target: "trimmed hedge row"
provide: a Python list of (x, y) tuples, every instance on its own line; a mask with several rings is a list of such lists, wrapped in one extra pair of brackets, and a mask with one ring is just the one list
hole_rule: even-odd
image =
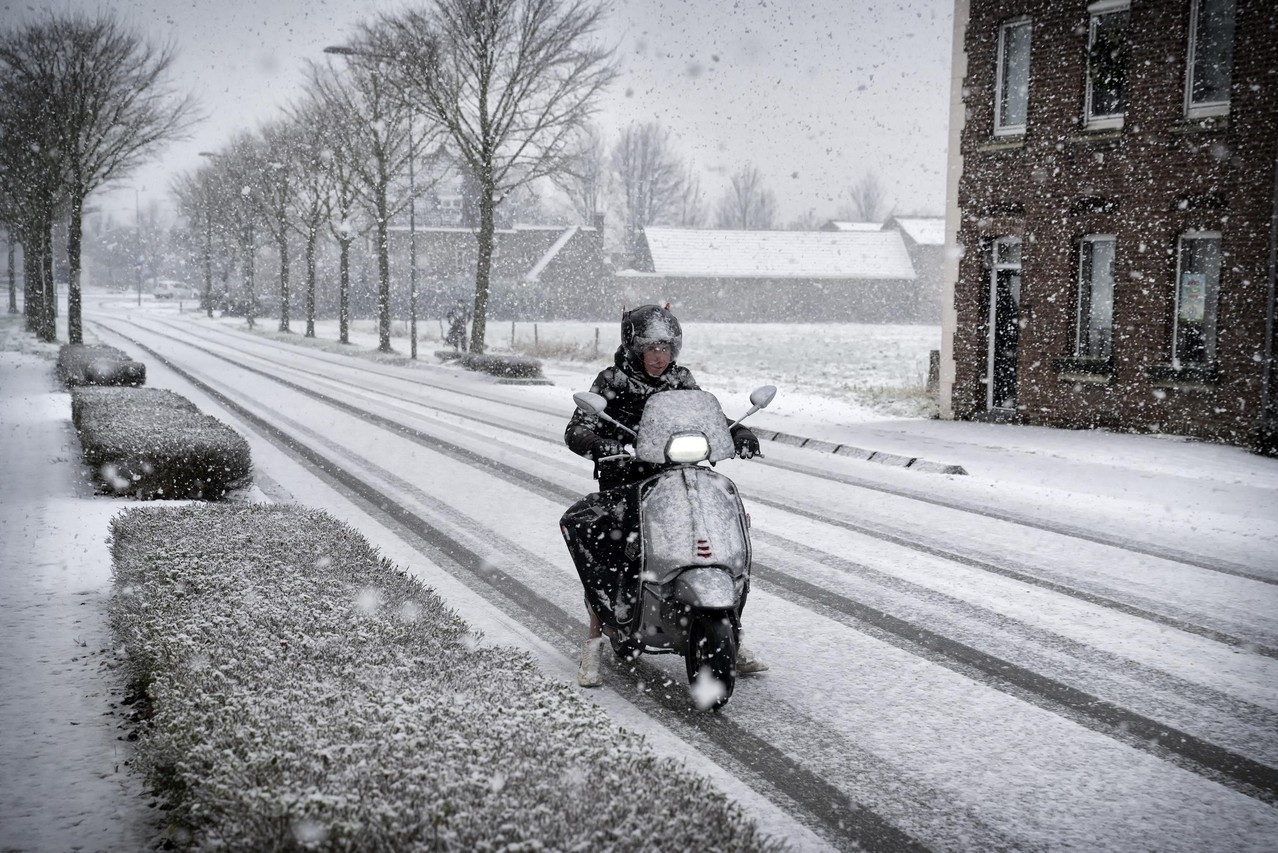
[(212, 416), (200, 413), (194, 404), (177, 394), (160, 389), (72, 387), (72, 420), (80, 436), (83, 458), (106, 491), (143, 498), (193, 498), (216, 499), (248, 482), (252, 469), (250, 449), (246, 439)]
[(543, 378), (542, 364), (539, 360), (523, 356), (495, 354), (478, 354), (448, 350), (439, 350), (434, 354), (443, 361), (456, 361), (465, 368), (500, 377), (524, 379), (534, 379)]
[(69, 386), (92, 385), (121, 386), (139, 386), (145, 384), (146, 376), (145, 364), (133, 360), (121, 350), (105, 345), (66, 344), (60, 348), (56, 369), (57, 374), (63, 383)]
[(138, 743), (137, 763), (165, 801), (178, 835), (197, 849), (286, 850), (775, 850), (739, 809), (686, 767), (654, 756), (638, 736), (613, 728), (605, 714), (565, 685), (546, 679), (522, 651), (485, 645), (433, 592), (380, 557), (356, 531), (317, 510), (285, 505), (193, 506), (128, 510), (112, 522), (115, 587), (110, 606), (111, 627), (126, 650), (131, 676), (150, 704)]

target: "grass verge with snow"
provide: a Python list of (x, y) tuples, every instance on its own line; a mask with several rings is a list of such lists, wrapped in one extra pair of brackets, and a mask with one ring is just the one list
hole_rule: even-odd
[(80, 438), (83, 458), (104, 488), (114, 493), (144, 498), (194, 498), (215, 499), (248, 482), (252, 469), (250, 449), (246, 440), (223, 422), (201, 413), (191, 402), (172, 392), (159, 389), (72, 386), (72, 419)]
[(138, 742), (137, 761), (168, 805), (171, 820), (200, 849), (461, 850), (778, 850), (707, 781), (676, 762), (658, 759), (639, 737), (614, 727), (604, 713), (563, 684), (546, 679), (522, 651), (486, 645), (433, 592), (379, 556), (357, 532), (316, 509), (284, 506), (202, 506), (132, 509), (113, 520), (114, 585), (110, 621), (151, 711)]

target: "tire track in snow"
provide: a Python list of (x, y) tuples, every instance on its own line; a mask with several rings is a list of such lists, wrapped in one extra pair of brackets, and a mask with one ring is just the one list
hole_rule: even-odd
[[(1261, 574), (1244, 565), (1187, 552), (1154, 543), (1136, 541), (1060, 522), (1048, 521), (1010, 511), (942, 497), (906, 487), (889, 485), (843, 473), (838, 473), (805, 465), (764, 458), (757, 463), (833, 482), (926, 503), (945, 508), (1057, 534), (1123, 550), (1271, 585), (1278, 585), (1278, 576)], [(545, 415), (562, 416), (564, 412), (429, 382), (425, 377), (398, 377), (402, 380), (452, 393), (523, 409)], [(265, 337), (257, 337), (260, 344), (296, 354), (329, 353), (323, 350), (311, 350)], [(386, 377), (391, 375), (360, 363), (349, 356), (335, 355), (345, 367)], [(242, 347), (216, 340), (205, 334), (203, 340), (254, 357), (261, 358)], [(179, 332), (178, 326), (171, 321), (150, 320)], [(322, 376), (326, 374), (290, 367), (299, 372)], [(180, 332), (190, 334), (189, 323)], [(217, 330), (224, 338), (230, 333)], [(129, 320), (135, 325), (146, 328), (135, 321)]]
[[(1002, 576), (1046, 590), (1237, 648), (1247, 649), (1263, 656), (1278, 659), (1278, 647), (1207, 626), (1158, 610), (1156, 603), (1133, 603), (1058, 581), (1036, 572), (1036, 567), (1017, 565), (1008, 561), (997, 563), (929, 542), (883, 525), (853, 522), (791, 502), (782, 502), (753, 493), (747, 493), (750, 500), (766, 506), (943, 559)], [(558, 445), (560, 439), (547, 437), (543, 432), (441, 403), (425, 401), (386, 391), (378, 391), (382, 396), (423, 408), (432, 409), (541, 441)], [(227, 346), (232, 351), (269, 364), (276, 370), (285, 370), (341, 384), (350, 384), (324, 373), (290, 365), (271, 364), (265, 357), (240, 348)], [(501, 404), (502, 399), (470, 394), (475, 398)], [(429, 387), (453, 393), (465, 393), (425, 383)], [(796, 473), (818, 475), (798, 465)], [(151, 333), (178, 340), (175, 336), (149, 329)], [(217, 356), (233, 364), (251, 369), (225, 356)], [(1131, 553), (1150, 555), (1141, 550), (1123, 549)], [(545, 413), (543, 410), (513, 404), (517, 407)], [(1049, 526), (1040, 526), (1046, 532), (1055, 532)], [(839, 479), (832, 475), (825, 479)]]
[[(856, 523), (792, 503), (786, 503), (750, 493), (750, 500), (788, 513), (792, 513), (827, 524), (914, 550), (1009, 578), (1082, 601), (1143, 619), (1230, 646), (1249, 650), (1278, 660), (1278, 648), (1259, 641), (1195, 623), (1180, 616), (1163, 613), (1157, 609), (1157, 603), (1137, 604), (1060, 582), (1035, 572), (1035, 568), (1009, 563), (997, 563), (928, 542), (920, 538), (881, 524)], [(385, 391), (377, 391), (388, 398), (465, 418), (475, 422), (513, 432), (540, 441), (558, 444), (558, 439), (551, 439), (540, 432), (488, 416), (484, 416), (442, 403), (429, 402)], [(1061, 531), (1051, 524), (1029, 524), (1018, 520), (946, 503), (913, 494), (908, 490), (880, 489), (885, 492), (912, 500), (922, 500), (964, 512), (980, 514), (1009, 523), (1032, 527), (1063, 536), (1078, 538), (1074, 533)], [(1214, 568), (1197, 561), (1176, 560), (1171, 556), (1152, 554), (1148, 551), (1114, 544), (1101, 538), (1083, 537), (1087, 540), (1125, 551), (1183, 563), (1261, 582), (1269, 583), (1268, 579), (1250, 574)], [(856, 487), (864, 485), (853, 478), (846, 478), (838, 474), (818, 472), (803, 466), (788, 466), (782, 463), (773, 463), (775, 467)], [(506, 404), (504, 399), (478, 394), (471, 394), (419, 381), (413, 377), (404, 377), (404, 381), (409, 381), (449, 393), (469, 396), (489, 403)], [(315, 376), (322, 380), (350, 384), (319, 371), (312, 371), (307, 368), (271, 363), (272, 368), (300, 373), (305, 376)], [(266, 358), (242, 348), (220, 343), (220, 341), (209, 342), (265, 363)], [(512, 407), (547, 414), (546, 409), (511, 403)], [(361, 371), (371, 372), (378, 376), (387, 377), (385, 373), (358, 366)], [(152, 333), (176, 340), (175, 336), (148, 329)], [(238, 363), (229, 358), (220, 357), (231, 363)], [(295, 348), (288, 348), (289, 352), (294, 352)], [(213, 355), (212, 350), (203, 349)], [(131, 321), (139, 327), (147, 328)], [(865, 485), (877, 489), (875, 485)]]
[[(492, 570), (487, 559), (445, 530), (430, 523), (326, 455), (320, 453), (137, 340), (116, 332), (255, 427), (259, 434), (360, 505), (373, 516), (391, 520), (393, 528), (410, 533), (436, 562), (454, 567), (477, 584), (475, 588), (492, 590), (513, 608), (534, 617), (537, 634), (573, 648), (578, 644), (577, 618), (569, 614), (514, 577)], [(787, 756), (781, 750), (724, 715), (699, 713), (689, 707), (684, 690), (676, 694), (647, 691), (637, 696), (622, 695), (650, 716), (658, 708), (700, 733), (725, 754), (816, 818), (819, 832), (845, 849), (916, 853), (929, 849), (873, 812), (850, 800), (844, 793)], [(241, 369), (270, 378), (298, 391), (375, 424), (403, 434), (409, 428), (343, 404), (251, 368), (236, 365)], [(447, 454), (500, 473), (508, 481), (519, 472), (454, 445)], [(545, 482), (542, 488), (559, 500), (569, 491)], [(665, 674), (653, 669), (653, 680), (665, 680)], [(432, 446), (437, 440), (420, 442), (438, 452), (448, 452)], [(521, 485), (535, 485), (519, 477)]]
[[(1272, 767), (1038, 673), (852, 599), (756, 562), (753, 568), (753, 577), (783, 592), (796, 605), (814, 607), (850, 625), (867, 626), (901, 647), (997, 690), (1031, 702), (1135, 748), (1140, 749), (1268, 803), (1278, 802), (1278, 769)], [(259, 369), (239, 364), (228, 357), (183, 341), (178, 342), (263, 377), (436, 451), (485, 469), (551, 500), (573, 502), (580, 494), (538, 476), (501, 463), (388, 418), (365, 411)], [(120, 334), (240, 413), (242, 407), (190, 376), (144, 344)], [(243, 416), (263, 424), (263, 429), (276, 429), (249, 412)], [(374, 508), (386, 497), (375, 492)], [(366, 490), (364, 483), (352, 477), (351, 482)], [(319, 465), (325, 459), (314, 453)]]

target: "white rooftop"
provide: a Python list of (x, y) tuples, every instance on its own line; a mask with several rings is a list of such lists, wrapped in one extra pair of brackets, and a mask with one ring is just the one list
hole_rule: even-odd
[(656, 274), (665, 276), (684, 277), (847, 279), (885, 279), (914, 280), (916, 276), (903, 240), (897, 231), (758, 231), (647, 227), (644, 231)]
[(881, 230), (881, 224), (874, 222), (858, 221), (830, 220), (827, 225), (827, 230), (844, 231), (876, 231)]
[(935, 245), (939, 246), (945, 244), (945, 220), (941, 217), (898, 217), (893, 220), (901, 230), (905, 231), (918, 245)]

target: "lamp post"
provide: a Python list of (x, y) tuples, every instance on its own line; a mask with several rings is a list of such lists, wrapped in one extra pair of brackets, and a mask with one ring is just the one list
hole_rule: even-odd
[[(205, 244), (204, 261), (205, 283), (205, 304), (208, 318), (212, 318), (213, 314), (212, 285), (211, 219), (211, 212), (212, 202), (211, 195), (206, 186), (203, 201), (205, 220)], [(200, 151), (199, 156), (212, 159), (217, 156), (216, 152)]]
[[(415, 144), (413, 135), (412, 120), (410, 115), (408, 134), (409, 149), (408, 158), (410, 204), (409, 211), (409, 285), (410, 359), (417, 360), (417, 283), (415, 201), (416, 197), (415, 180)], [(377, 54), (368, 53), (345, 45), (324, 46), (323, 52), (332, 55), (365, 57), (379, 60), (384, 58)]]
[(135, 186), (135, 225), (137, 245), (136, 250), (135, 265), (137, 292), (137, 304), (140, 308), (142, 302), (142, 235), (140, 221), (140, 210), (139, 191)]

